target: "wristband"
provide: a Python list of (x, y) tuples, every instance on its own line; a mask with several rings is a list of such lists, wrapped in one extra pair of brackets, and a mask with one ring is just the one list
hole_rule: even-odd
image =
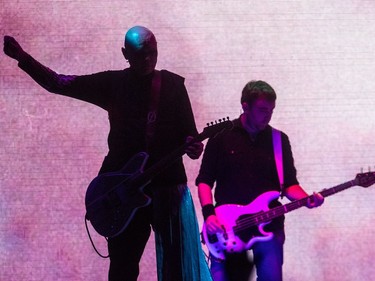
[(212, 205), (214, 204), (208, 204), (204, 206), (203, 205), (202, 212), (203, 215), (205, 222), (207, 218), (212, 215), (216, 215), (214, 206)]

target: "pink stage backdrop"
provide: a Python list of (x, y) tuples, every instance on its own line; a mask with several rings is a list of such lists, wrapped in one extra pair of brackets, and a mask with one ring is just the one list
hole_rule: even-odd
[[(203, 129), (207, 122), (224, 117), (236, 118), (240, 113), (240, 92), (245, 83), (253, 79), (263, 79), (273, 85), (278, 94), (277, 108), (271, 124), (289, 134), (301, 183), (309, 193), (353, 179), (359, 171), (375, 170), (375, 78), (375, 2), (362, 0), (287, 0), (283, 1), (225, 0), (152, 0), (106, 1), (102, 0), (16, 1), (0, 0), (0, 22), (1, 36), (8, 34), (17, 38), (25, 49), (42, 62), (58, 72), (66, 74), (84, 74), (110, 69), (121, 69), (127, 67), (120, 50), (125, 30), (134, 25), (145, 25), (155, 32), (159, 46), (158, 68), (165, 68), (185, 76), (199, 130)], [(106, 151), (108, 125), (106, 112), (92, 105), (48, 93), (37, 85), (17, 67), (16, 62), (1, 54), (0, 62), (0, 281), (64, 280), (69, 281), (106, 280), (108, 261), (97, 256), (90, 244), (84, 225), (84, 197), (87, 185), (97, 173)], [(373, 261), (375, 257), (375, 188), (354, 187), (327, 199), (324, 206), (315, 210), (301, 209), (287, 215), (284, 278), (289, 281), (314, 280), (367, 281), (375, 276)], [(140, 281), (156, 280), (153, 238), (149, 241), (141, 266)], [(194, 196), (200, 223), (202, 223), (194, 182), (201, 161), (185, 159), (191, 190)], [(106, 254), (106, 242), (94, 233), (93, 238), (101, 253)]]

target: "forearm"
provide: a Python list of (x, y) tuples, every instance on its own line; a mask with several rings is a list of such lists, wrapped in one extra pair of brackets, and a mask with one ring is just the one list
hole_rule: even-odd
[(201, 206), (203, 207), (210, 204), (213, 204), (213, 198), (211, 188), (208, 184), (203, 183), (199, 183), (198, 186), (198, 195)]
[(293, 201), (301, 199), (307, 197), (308, 195), (303, 188), (299, 185), (293, 185), (291, 186), (290, 186), (285, 189), (285, 193), (284, 193), (287, 198), (291, 201)]
[(323, 204), (324, 201), (324, 197), (319, 193), (315, 193), (315, 192), (310, 196), (306, 193), (302, 187), (298, 185), (294, 185), (289, 187), (285, 190), (285, 195), (289, 200), (293, 201), (308, 197), (309, 197), (307, 201), (306, 207), (311, 208), (319, 207), (319, 206)]
[(62, 75), (58, 74), (54, 71), (43, 65), (36, 60), (31, 56), (26, 53), (19, 59), (18, 66), (23, 70), (36, 82), (45, 89), (50, 92), (57, 93), (62, 93), (67, 90), (75, 78), (75, 76), (69, 75)]
[(216, 216), (215, 209), (213, 205), (213, 198), (211, 188), (210, 186), (204, 183), (199, 183), (198, 186), (198, 194), (199, 198), (202, 208), (202, 214), (206, 222), (209, 217), (215, 216), (214, 217), (216, 218), (213, 220), (217, 221)]

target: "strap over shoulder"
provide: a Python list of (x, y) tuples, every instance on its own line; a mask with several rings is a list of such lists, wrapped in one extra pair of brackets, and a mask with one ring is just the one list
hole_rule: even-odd
[(281, 189), (281, 196), (283, 196), (284, 192), (284, 180), (283, 161), (282, 144), (281, 135), (281, 131), (278, 130), (274, 128), (272, 128), (272, 132), (273, 144), (275, 161)]
[(155, 69), (154, 74), (152, 81), (151, 96), (150, 100), (148, 113), (147, 117), (146, 138), (146, 142), (148, 146), (149, 146), (154, 135), (157, 116), (159, 104), (160, 97), (161, 81), (161, 72)]

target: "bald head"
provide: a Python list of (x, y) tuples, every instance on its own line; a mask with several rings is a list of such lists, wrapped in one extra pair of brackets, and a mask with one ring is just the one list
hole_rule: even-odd
[(134, 26), (128, 30), (125, 36), (125, 41), (124, 45), (126, 49), (132, 49), (133, 51), (137, 51), (141, 49), (146, 45), (151, 44), (156, 44), (156, 39), (154, 35), (150, 30), (145, 27), (141, 26)]
[(134, 26), (128, 30), (125, 36), (125, 47), (121, 49), (125, 58), (129, 63), (132, 70), (136, 73), (140, 75), (146, 75), (152, 73), (154, 70), (157, 62), (157, 58), (158, 52), (156, 39), (153, 33), (148, 29), (144, 27), (140, 26)]

